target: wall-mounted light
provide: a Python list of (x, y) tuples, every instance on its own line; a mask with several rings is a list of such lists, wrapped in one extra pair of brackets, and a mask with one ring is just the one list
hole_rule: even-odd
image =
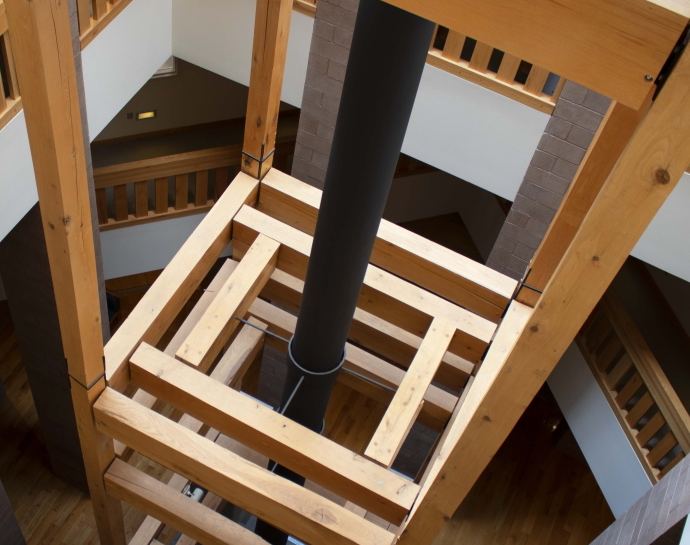
[(136, 119), (139, 120), (150, 119), (155, 118), (157, 114), (157, 110), (153, 110), (151, 111), (141, 112), (136, 114)]

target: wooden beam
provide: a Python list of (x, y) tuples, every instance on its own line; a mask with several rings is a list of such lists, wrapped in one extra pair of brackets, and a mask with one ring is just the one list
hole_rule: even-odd
[[(422, 342), (422, 338), (390, 323), (357, 307), (348, 337), (354, 343), (393, 361), (403, 367), (408, 368)], [(300, 306), (304, 282), (276, 268), (261, 293), (262, 297), (296, 314)], [(474, 370), (475, 365), (449, 352), (446, 352), (434, 380), (455, 391), (461, 391), (468, 377)]]
[[(496, 328), (495, 324), (472, 313), (440, 297), (377, 267), (368, 265), (358, 307), (417, 335), (423, 336), (429, 328), (433, 317), (440, 317), (454, 324), (457, 330), (450, 347), (451, 352), (471, 362), (479, 362)], [(312, 237), (245, 205), (233, 221), (233, 244), (237, 241), (249, 245), (261, 233), (281, 243), (277, 267), (294, 276), (304, 278), (311, 249)]]
[[(516, 281), (489, 268), (390, 222), (382, 219), (371, 259), (371, 263), (389, 271), (474, 312), (495, 322), (499, 321), (517, 285)], [(258, 206), (259, 210), (309, 235), (313, 235), (320, 204), (322, 191), (274, 169), (262, 181)]]
[(251, 69), (241, 170), (255, 178), (260, 179), (271, 169), (275, 145), (280, 102), (292, 12), (293, 0), (257, 0)]
[(100, 303), (83, 136), (68, 4), (59, 0), (7, 0), (6, 5), (17, 75), (23, 102), (49, 262), (52, 275), (61, 336), (71, 383), (72, 396), (87, 478), (101, 543), (105, 545), (125, 545), (125, 535), (120, 503), (105, 493), (103, 474), (114, 457), (112, 440), (96, 431), (91, 414), (91, 405), (104, 386), (103, 343)]
[(335, 545), (381, 545), (393, 543), (394, 535), (360, 518), (336, 504), (308, 490), (251, 463), (159, 414), (142, 407), (118, 392), (108, 388), (94, 406), (94, 414), (99, 430), (127, 442), (138, 452), (167, 467), (172, 467), (186, 477), (243, 509), (257, 515), (270, 524), (308, 543), (331, 543)]
[(267, 281), (274, 269), (280, 244), (265, 236), (258, 236), (243, 259), (231, 275), (176, 353), (177, 358), (195, 367), (209, 367), (240, 323), (235, 319), (244, 315)]
[(530, 264), (530, 268), (526, 283), (537, 290), (522, 287), (517, 296), (518, 301), (533, 307), (552, 276), (605, 182), (650, 105), (653, 94), (652, 90), (639, 110), (634, 110), (616, 102), (611, 104), (562, 202), (556, 215)]
[(639, 108), (690, 19), (690, 5), (673, 0), (568, 0), (557, 2), (542, 0), (442, 0), (431, 2), (421, 0), (386, 0), (391, 4), (447, 27), (589, 88), (635, 109)]
[(133, 383), (184, 412), (196, 418), (321, 486), (362, 506), (388, 520), (399, 523), (407, 516), (418, 493), (418, 487), (328, 439), (296, 423), (250, 398), (223, 385), (147, 345), (142, 344), (132, 357), (130, 363)]
[[(626, 148), (590, 210), (534, 310), (523, 328), (518, 320), (514, 335), (516, 341), (507, 345), (498, 341), (506, 335), (502, 324), (453, 427), (444, 457), (439, 458), (423, 487), (422, 494), (400, 538), (400, 545), (424, 543), (433, 540), (467, 494), (561, 357), (659, 209), (680, 179), (690, 160), (690, 52), (686, 50)], [(514, 313), (520, 302), (511, 304)]]
[[(364, 350), (348, 342), (346, 346), (346, 360), (343, 367), (362, 375), (393, 389), (397, 389), (406, 375), (404, 371)], [(457, 402), (457, 397), (433, 385), (425, 393), (425, 403), (420, 414), (420, 421), (433, 429), (440, 430), (445, 426)], [(249, 310), (249, 314), (264, 322), (268, 323), (269, 330), (286, 338), (290, 338), (294, 332), (297, 320), (295, 316), (261, 300), (257, 299)], [(387, 396), (381, 401), (388, 402), (391, 396)], [(341, 377), (347, 374), (341, 372)], [(370, 389), (362, 392), (367, 393)]]
[(108, 493), (146, 513), (154, 516), (179, 531), (207, 545), (226, 545), (230, 543), (240, 545), (267, 545), (267, 542), (249, 530), (179, 492), (172, 489), (154, 478), (120, 460), (115, 460), (105, 475), (106, 488)]
[(243, 204), (254, 202), (258, 189), (258, 182), (249, 176), (240, 173), (171, 261), (107, 344), (105, 348), (106, 378), (110, 386), (123, 391), (129, 381), (128, 358), (141, 342), (156, 344), (223, 250), (231, 242), (231, 220)]
[(451, 340), (455, 330), (453, 325), (436, 318), (433, 322), (393, 399), (382, 419), (365, 452), (365, 456), (387, 467), (391, 466), (417, 417), (424, 402), (424, 396), (431, 383)]
[[(246, 369), (255, 359), (263, 347), (265, 334), (255, 327), (245, 325), (240, 331), (209, 377), (221, 384), (227, 384), (234, 387)], [(147, 545), (157, 533), (162, 523), (150, 515), (140, 526), (129, 545)], [(190, 415), (184, 414), (178, 424), (198, 434), (203, 427), (203, 423)], [(189, 483), (188, 479), (178, 474), (174, 474), (167, 486), (177, 491), (182, 491)], [(268, 325), (252, 317), (249, 320), (252, 325), (265, 329)], [(210, 430), (206, 435), (207, 439), (216, 440), (219, 434), (214, 430)], [(155, 400), (154, 396), (147, 395), (151, 400)], [(150, 408), (154, 405), (152, 401), (147, 407)], [(123, 443), (116, 442), (125, 448)]]

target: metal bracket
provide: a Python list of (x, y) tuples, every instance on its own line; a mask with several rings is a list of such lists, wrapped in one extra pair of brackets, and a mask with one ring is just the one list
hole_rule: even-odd
[(255, 161), (259, 164), (258, 173), (258, 178), (260, 181), (261, 177), (263, 163), (274, 154), (275, 150), (275, 146), (267, 155), (264, 155), (264, 144), (262, 144), (261, 151), (261, 156), (264, 158), (258, 158), (243, 150), (242, 150), (241, 154)]
[(660, 91), (675, 67), (681, 55), (690, 41), (690, 23), (685, 29), (673, 49), (666, 62), (663, 66), (656, 80), (657, 89), (656, 90), (653, 98), (656, 99)]

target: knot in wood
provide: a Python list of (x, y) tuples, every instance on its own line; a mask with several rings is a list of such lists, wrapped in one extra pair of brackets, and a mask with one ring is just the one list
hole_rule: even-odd
[(654, 177), (655, 179), (655, 183), (662, 185), (667, 185), (670, 181), (670, 175), (666, 169), (660, 168), (655, 171)]

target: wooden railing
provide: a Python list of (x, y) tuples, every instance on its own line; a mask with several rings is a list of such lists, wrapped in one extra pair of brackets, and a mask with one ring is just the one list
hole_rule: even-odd
[(619, 300), (609, 291), (602, 299), (578, 335), (577, 342), (595, 377), (605, 394), (643, 466), (653, 482), (659, 480), (690, 451), (690, 417), (640, 332)]
[(544, 91), (550, 74), (547, 70), (530, 64), (518, 58), (444, 27), (437, 26), (427, 58), (429, 64), (446, 71), (543, 112), (551, 115), (565, 80), (556, 76), (557, 80), (550, 95)]
[(0, 63), (3, 67), (0, 71), (0, 129), (7, 125), (12, 118), (22, 109), (21, 100), (9, 35), (8, 25), (4, 2), (0, 2), (0, 44), (1, 54)]
[[(242, 145), (228, 146), (184, 153), (93, 169), (99, 222), (101, 231), (187, 215), (207, 212), (222, 194), (231, 179), (239, 172)], [(278, 139), (273, 166), (286, 172), (294, 149), (294, 136)]]

